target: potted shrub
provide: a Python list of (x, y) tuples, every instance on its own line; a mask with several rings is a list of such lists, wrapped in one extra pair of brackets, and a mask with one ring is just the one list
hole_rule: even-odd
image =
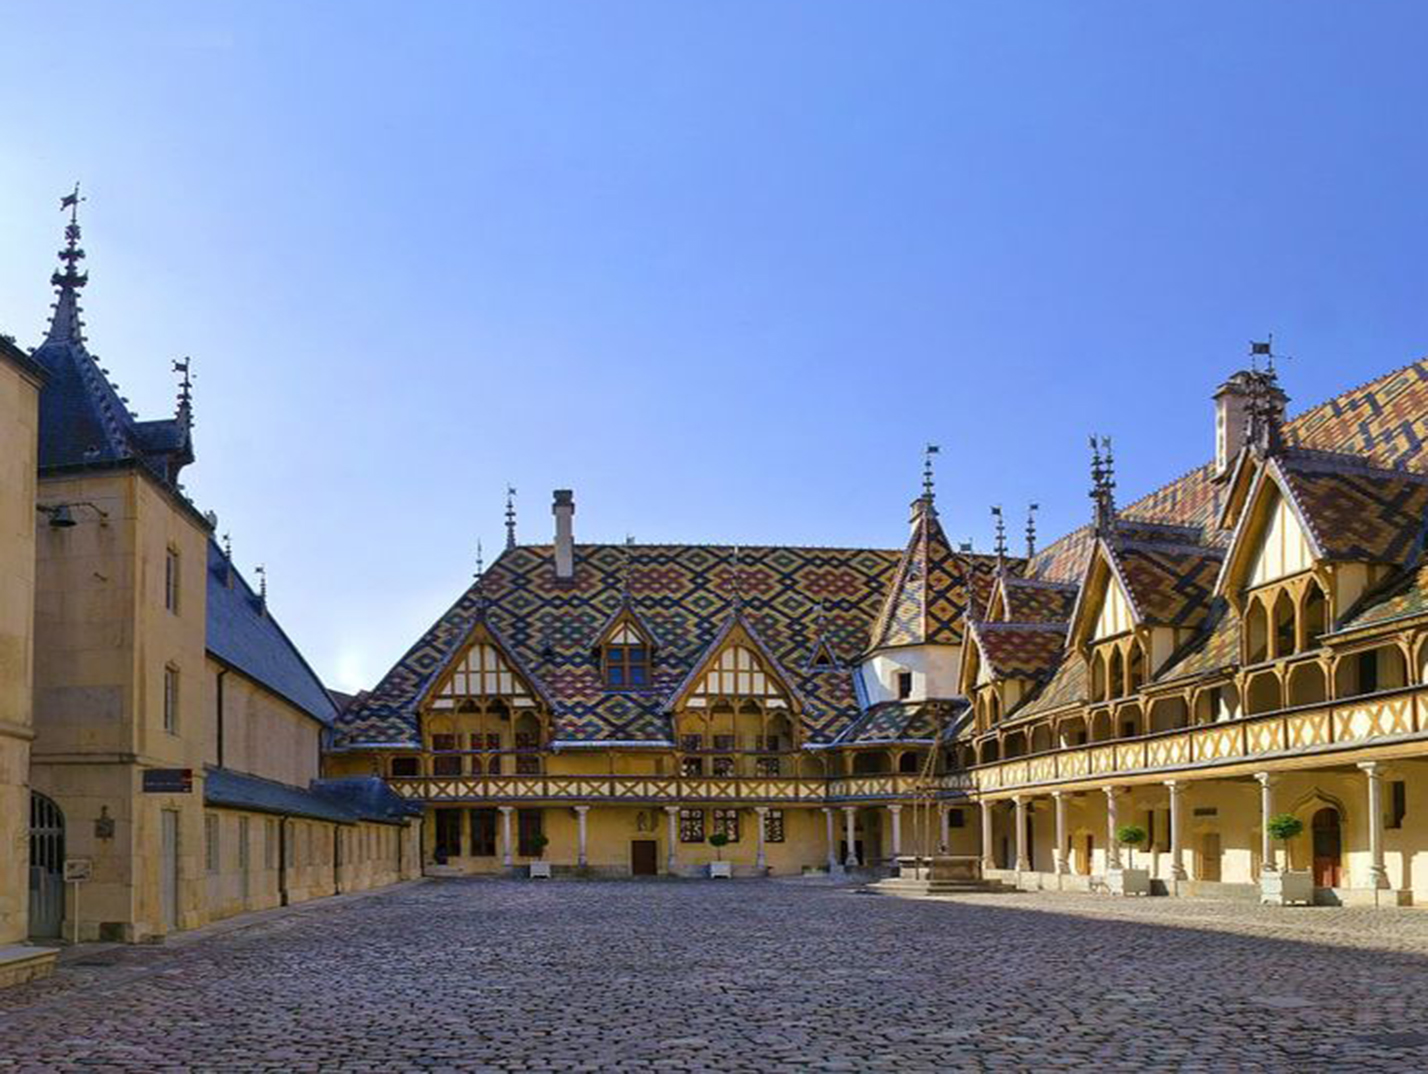
[(1114, 894), (1123, 895), (1150, 895), (1150, 880), (1148, 870), (1135, 868), (1134, 863), (1135, 848), (1147, 841), (1147, 831), (1137, 824), (1126, 824), (1118, 827), (1115, 832), (1116, 841), (1126, 849), (1129, 861), (1129, 866), (1108, 869), (1107, 876), (1108, 889)]
[(1276, 869), (1273, 861), (1266, 862), (1260, 874), (1261, 903), (1275, 905), (1312, 904), (1314, 889), (1312, 873), (1306, 870), (1296, 871), (1290, 869), (1289, 841), (1303, 832), (1305, 826), (1299, 818), (1291, 814), (1279, 814), (1268, 819), (1266, 827), (1271, 838), (1278, 840), (1283, 848), (1283, 869)]
[(533, 836), (529, 842), (534, 848), (536, 860), (529, 863), (529, 876), (533, 879), (538, 878), (551, 879), (551, 862), (543, 860), (544, 849), (549, 843), (548, 837), (541, 833)]
[(732, 874), (731, 863), (722, 861), (722, 849), (729, 843), (729, 836), (724, 832), (716, 832), (710, 836), (709, 842), (716, 850), (717, 861), (709, 864), (709, 878), (730, 878)]

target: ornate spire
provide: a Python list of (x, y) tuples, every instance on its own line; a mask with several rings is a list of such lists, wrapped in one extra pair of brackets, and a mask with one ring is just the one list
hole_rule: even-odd
[(514, 549), (517, 543), (516, 536), (516, 515), (515, 504), (516, 488), (508, 484), (506, 491), (505, 512), (506, 540), (506, 550)]
[[(1246, 440), (1252, 450), (1262, 457), (1275, 453), (1282, 447), (1281, 429), (1287, 398), (1278, 383), (1275, 363), (1277, 355), (1273, 352), (1273, 337), (1271, 333), (1265, 341), (1252, 341), (1250, 345), (1251, 369), (1249, 376), (1249, 402), (1247, 418)], [(1258, 367), (1261, 357), (1265, 368)]]
[(62, 197), (60, 209), (69, 211), (70, 218), (65, 230), (65, 246), (57, 255), (65, 267), (52, 273), (51, 283), (56, 289), (57, 297), (52, 318), (45, 342), (83, 344), (78, 293), (88, 282), (87, 272), (80, 271), (79, 265), (86, 255), (80, 244), (81, 230), (77, 216), (79, 204), (82, 200), (77, 182), (73, 192)]
[(1039, 508), (1039, 503), (1031, 503), (1028, 507), (1027, 518), (1025, 530), (1026, 542), (1026, 553), (1028, 560), (1035, 556), (1036, 548), (1036, 527), (1035, 516)]
[(485, 570), (483, 545), (480, 539), (478, 539), (476, 553), (476, 568), (473, 576), (478, 582), (483, 579)]
[(995, 552), (1000, 565), (1004, 565), (1007, 552), (1006, 531), (1002, 507), (997, 505), (990, 508), (995, 524)]
[(935, 481), (934, 466), (932, 457), (940, 452), (940, 446), (929, 442), (925, 447), (923, 453), (923, 497), (929, 506), (935, 500)]
[(191, 430), (193, 423), (191, 358), (187, 356), (180, 360), (175, 360), (172, 364), (173, 371), (180, 374), (178, 402), (176, 410), (176, 419), (186, 430)]
[(1089, 494), (1094, 504), (1094, 524), (1098, 534), (1109, 534), (1113, 528), (1116, 512), (1114, 496), (1114, 463), (1111, 438), (1091, 435), (1090, 446), (1093, 454), (1092, 465), (1092, 489)]
[(254, 573), (259, 576), (259, 609), (261, 613), (266, 614), (267, 610), (268, 592), (268, 585), (267, 570), (265, 565), (260, 564), (254, 568)]

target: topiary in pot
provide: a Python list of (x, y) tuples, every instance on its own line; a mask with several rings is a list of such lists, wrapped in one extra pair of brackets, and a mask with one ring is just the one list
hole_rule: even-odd
[(716, 849), (717, 860), (722, 861), (722, 848), (727, 845), (730, 840), (728, 835), (723, 832), (716, 832), (710, 836), (709, 841), (712, 846)]
[(1266, 828), (1270, 836), (1274, 839), (1279, 840), (1283, 848), (1284, 863), (1283, 867), (1285, 871), (1290, 870), (1289, 841), (1303, 832), (1304, 826), (1302, 820), (1291, 814), (1280, 814), (1272, 817), (1267, 821)]
[(529, 840), (534, 849), (534, 855), (538, 860), (542, 858), (544, 850), (549, 843), (548, 837), (543, 834), (536, 834)]
[(1142, 827), (1135, 824), (1126, 824), (1118, 827), (1115, 833), (1117, 841), (1130, 849), (1130, 857), (1131, 867), (1134, 868), (1134, 856), (1135, 848), (1145, 842), (1147, 838), (1147, 831)]

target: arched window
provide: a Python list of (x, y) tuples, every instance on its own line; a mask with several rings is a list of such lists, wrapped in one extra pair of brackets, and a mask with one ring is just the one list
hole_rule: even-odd
[(1246, 712), (1251, 715), (1274, 711), (1282, 707), (1280, 696), (1280, 680), (1273, 671), (1265, 671), (1254, 676), (1250, 679), (1246, 692)]
[(1317, 581), (1311, 579), (1304, 594), (1303, 613), (1304, 633), (1306, 648), (1318, 648), (1320, 636), (1327, 630), (1328, 614), (1327, 600), (1323, 590)]
[(1106, 671), (1104, 652), (1099, 650), (1092, 656), (1091, 667), (1091, 677), (1092, 681), (1091, 696), (1092, 701), (1102, 701), (1107, 700)]
[(1292, 707), (1319, 703), (1327, 700), (1327, 685), (1322, 667), (1318, 663), (1311, 662), (1298, 665), (1291, 670), (1288, 683), (1288, 705)]
[(1246, 663), (1253, 664), (1263, 662), (1269, 658), (1268, 641), (1269, 632), (1268, 615), (1260, 599), (1251, 598), (1245, 619), (1244, 627)]
[(1124, 662), (1121, 651), (1118, 647), (1112, 650), (1109, 662), (1108, 677), (1108, 695), (1111, 699), (1125, 696)]
[(1290, 655), (1296, 651), (1296, 631), (1294, 602), (1287, 591), (1281, 590), (1276, 598), (1274, 606), (1274, 655), (1278, 657)]

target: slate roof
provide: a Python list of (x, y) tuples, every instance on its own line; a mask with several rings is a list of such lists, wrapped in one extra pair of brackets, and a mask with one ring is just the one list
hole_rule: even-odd
[(1086, 666), (1084, 660), (1077, 658), (1066, 658), (1063, 650), (1063, 658), (1056, 668), (1048, 682), (1018, 708), (1014, 715), (1008, 716), (1008, 720), (1027, 718), (1034, 715), (1055, 710), (1068, 705), (1085, 701), (1087, 697)]
[(1422, 546), (1428, 501), (1428, 480), (1418, 474), (1344, 465), (1340, 458), (1294, 453), (1276, 461), (1311, 536), (1327, 559), (1346, 561), (1402, 562)]
[(1193, 629), (1204, 622), (1224, 554), (1222, 549), (1114, 538), (1107, 542), (1119, 572), (1143, 624)]
[(340, 823), (356, 823), (358, 816), (341, 803), (307, 789), (233, 771), (228, 768), (210, 768), (205, 770), (204, 799), (207, 805), (283, 815), (290, 815)]
[(358, 819), (379, 822), (401, 822), (410, 817), (423, 815), (422, 804), (407, 800), (393, 790), (385, 780), (378, 776), (359, 776), (316, 780), (311, 783), (312, 792), (342, 808)]
[(337, 714), (337, 706), (316, 675), (270, 613), (263, 613), (260, 599), (234, 567), (229, 587), (230, 564), (217, 544), (210, 540), (208, 547), (206, 602), (207, 628), (206, 647), (214, 657), (276, 693), (324, 724), (331, 724)]
[[(673, 735), (667, 703), (735, 611), (733, 550), (712, 545), (576, 545), (574, 583), (556, 583), (551, 546), (521, 546), (506, 551), (395, 665), (375, 688), (338, 717), (339, 745), (418, 745), (417, 706), (421, 695), (447, 665), (479, 620), (552, 707), (555, 742), (666, 741)], [(869, 644), (874, 624), (900, 557), (892, 550), (772, 547), (745, 547), (738, 549), (737, 608), (802, 701), (802, 731), (806, 742), (829, 744), (861, 715), (849, 665)], [(611, 691), (603, 685), (594, 641), (626, 595), (654, 638), (652, 682), (647, 690)], [(808, 665), (818, 637), (827, 642), (840, 664), (836, 670), (815, 670)]]
[[(78, 300), (78, 291), (88, 280), (72, 267), (52, 277), (58, 293), (48, 335), (30, 357), (47, 374), (39, 405), (39, 464), (41, 469), (138, 462), (169, 486), (175, 484), (180, 469), (194, 460), (188, 419), (182, 414), (172, 419), (138, 421), (86, 347)], [(73, 238), (69, 251), (74, 259), (83, 258), (83, 250), (77, 250), (78, 226), (72, 224)]]

